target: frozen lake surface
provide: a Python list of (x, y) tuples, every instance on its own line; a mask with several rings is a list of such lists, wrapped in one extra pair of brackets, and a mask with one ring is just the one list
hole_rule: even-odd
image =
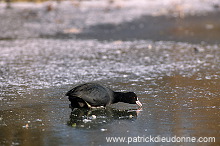
[[(116, 137), (158, 136), (171, 137), (175, 136), (184, 137), (215, 137), (215, 143), (208, 143), (210, 145), (219, 145), (220, 117), (220, 101), (219, 97), (220, 89), (220, 65), (219, 25), (216, 13), (205, 16), (189, 16), (184, 19), (171, 16), (161, 16), (145, 15), (136, 19), (133, 15), (130, 19), (117, 16), (117, 25), (110, 22), (101, 23), (101, 20), (110, 20), (105, 16), (115, 14), (123, 14), (127, 8), (116, 9), (114, 5), (111, 11), (101, 18), (94, 18), (96, 13), (101, 16), (100, 11), (105, 11), (104, 6), (94, 7), (90, 10), (84, 5), (75, 9), (81, 9), (80, 13), (73, 16), (68, 15), (69, 6), (66, 12), (62, 6), (60, 11), (51, 11), (44, 15), (40, 6), (34, 10), (30, 9), (17, 8), (10, 10), (1, 11), (0, 18), (9, 21), (0, 22), (2, 27), (0, 37), (0, 85), (1, 89), (0, 96), (0, 145), (20, 145), (24, 146), (37, 145), (127, 145), (127, 142), (121, 143), (107, 143), (106, 138), (111, 136)], [(119, 103), (111, 106), (106, 109), (88, 110), (79, 109), (71, 112), (68, 99), (64, 96), (67, 91), (78, 84), (87, 82), (98, 82), (117, 91), (135, 91), (143, 105), (141, 110), (137, 106), (123, 103)], [(176, 143), (178, 145), (202, 145), (207, 143)], [(135, 143), (129, 145), (147, 145), (143, 142)], [(135, 15), (143, 15), (141, 11), (136, 11)], [(170, 145), (170, 143), (159, 143), (159, 145)], [(151, 24), (146, 20), (152, 20), (156, 23)], [(199, 29), (191, 29), (191, 24)], [(12, 25), (11, 21), (20, 23)], [(150, 145), (158, 145), (158, 143), (150, 143)], [(28, 11), (27, 17), (23, 11)], [(136, 24), (140, 24), (140, 26), (133, 28)], [(214, 33), (205, 35), (209, 31)], [(153, 30), (154, 24), (157, 29)], [(92, 16), (87, 15), (89, 11)], [(131, 9), (130, 14), (135, 9)], [(56, 25), (53, 24), (56, 19)]]

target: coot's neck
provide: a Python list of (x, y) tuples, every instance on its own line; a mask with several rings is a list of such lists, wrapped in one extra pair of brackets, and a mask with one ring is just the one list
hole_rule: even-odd
[(122, 102), (128, 103), (127, 102), (126, 97), (126, 93), (120, 92), (114, 92), (114, 98), (113, 103)]

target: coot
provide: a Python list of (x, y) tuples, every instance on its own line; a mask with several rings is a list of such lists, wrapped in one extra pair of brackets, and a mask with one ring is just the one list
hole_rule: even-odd
[(71, 102), (70, 106), (72, 109), (77, 108), (83, 108), (104, 107), (111, 104), (119, 102), (122, 102), (132, 104), (136, 104), (141, 107), (142, 105), (140, 101), (138, 100), (137, 95), (133, 92), (125, 92), (127, 93), (119, 92), (115, 92), (109, 88), (108, 88), (97, 83), (86, 83), (78, 86), (67, 92), (66, 95), (67, 96), (69, 97), (69, 101)]

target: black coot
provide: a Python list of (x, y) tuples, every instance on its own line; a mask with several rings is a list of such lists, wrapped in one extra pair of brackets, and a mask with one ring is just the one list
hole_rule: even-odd
[(111, 104), (119, 102), (123, 102), (131, 104), (136, 104), (140, 106), (141, 107), (142, 105), (140, 101), (138, 100), (137, 95), (133, 92), (125, 92), (127, 93), (119, 92), (115, 92), (112, 90), (97, 83), (85, 83), (74, 88), (66, 93), (66, 96), (68, 96), (71, 103), (70, 106), (72, 109), (77, 108), (83, 107), (87, 108), (98, 107), (104, 107)]

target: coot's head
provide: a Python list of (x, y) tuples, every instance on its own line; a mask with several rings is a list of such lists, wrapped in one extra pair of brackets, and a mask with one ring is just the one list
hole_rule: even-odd
[(142, 107), (142, 105), (140, 101), (138, 99), (137, 95), (133, 92), (129, 92), (125, 93), (126, 95), (125, 94), (126, 97), (125, 102), (128, 103), (132, 104), (136, 104), (141, 107)]

